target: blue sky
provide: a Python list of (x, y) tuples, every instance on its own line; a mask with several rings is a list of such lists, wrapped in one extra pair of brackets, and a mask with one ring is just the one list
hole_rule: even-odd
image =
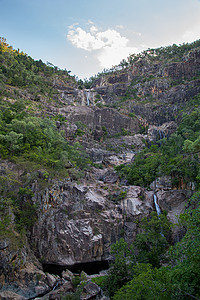
[(185, 42), (191, 42), (200, 38), (200, 0), (103, 0), (18, 0), (0, 0), (0, 36), (5, 37), (14, 48), (18, 48), (34, 58), (35, 59), (41, 59), (45, 62), (48, 61), (61, 68), (69, 70), (80, 78), (84, 78), (89, 77), (113, 65), (119, 64), (122, 59), (133, 53), (138, 53), (147, 48), (164, 46), (172, 44), (179, 44)]

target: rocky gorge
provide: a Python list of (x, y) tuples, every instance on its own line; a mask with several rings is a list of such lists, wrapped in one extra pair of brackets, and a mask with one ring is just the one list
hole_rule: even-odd
[[(184, 234), (184, 229), (177, 225), (179, 215), (184, 212), (186, 206), (196, 187), (194, 182), (186, 184), (180, 181), (178, 187), (174, 186), (172, 176), (164, 175), (156, 178), (148, 187), (132, 185), (119, 175), (114, 167), (122, 165), (130, 165), (141, 150), (154, 144), (159, 145), (164, 138), (168, 139), (176, 131), (181, 119), (182, 111), (192, 111), (194, 103), (198, 107), (196, 98), (200, 91), (200, 51), (199, 47), (183, 55), (178, 63), (171, 61), (162, 63), (148, 53), (145, 57), (140, 57), (128, 67), (109, 74), (103, 74), (93, 82), (90, 88), (79, 88), (76, 84), (58, 77), (54, 78), (52, 85), (56, 91), (53, 101), (49, 103), (42, 95), (39, 101), (43, 109), (35, 109), (36, 116), (44, 115), (56, 119), (56, 130), (64, 135), (70, 146), (79, 143), (85, 151), (79, 156), (87, 156), (90, 161), (90, 167), (82, 172), (78, 167), (76, 171), (69, 161), (64, 166), (68, 176), (62, 178), (52, 177), (42, 167), (31, 172), (2, 156), (0, 162), (0, 178), (8, 178), (8, 183), (3, 181), (4, 189), (2, 193), (17, 193), (19, 187), (30, 188), (21, 197), (23, 203), (30, 202), (34, 207), (34, 222), (26, 233), (20, 234), (15, 228), (16, 216), (12, 204), (8, 201), (6, 209), (9, 217), (9, 224), (0, 238), (0, 299), (61, 299), (62, 295), (76, 291), (73, 282), (74, 275), (68, 269), (78, 266), (79, 270), (84, 270), (84, 265), (93, 266), (98, 271), (108, 267), (108, 263), (114, 260), (110, 250), (111, 245), (123, 237), (128, 244), (132, 243), (140, 230), (138, 225), (143, 217), (148, 217), (152, 211), (156, 211), (155, 196), (161, 212), (166, 212), (168, 220), (175, 225), (171, 232), (171, 244), (178, 242)], [(80, 299), (107, 299), (96, 284), (92, 283), (90, 277), (82, 272), (85, 283)], [(4, 96), (3, 101), (11, 101), (14, 91), (9, 86), (10, 92), (9, 96)], [(29, 92), (19, 91), (21, 98), (31, 97)], [(56, 276), (56, 269), (61, 271)], [(49, 273), (54, 269), (54, 274)]]
[[(159, 184), (156, 182), (156, 189), (148, 191), (138, 186), (125, 186), (110, 182), (116, 174), (110, 174), (111, 180), (105, 180), (106, 182), (97, 179), (89, 180), (81, 184), (73, 183), (68, 180), (55, 183), (42, 194), (37, 189), (37, 185), (33, 188), (35, 202), (39, 202), (38, 215), (38, 220), (35, 224), (30, 234), (28, 245), (26, 240), (22, 241), (17, 241), (14, 239), (19, 239), (16, 232), (12, 232), (13, 236), (1, 239), (1, 295), (2, 299), (31, 299), (49, 292), (58, 280), (55, 276), (51, 279), (51, 275), (42, 271), (42, 265), (48, 267), (55, 267), (46, 270), (52, 270), (56, 273), (58, 269), (64, 270), (73, 266), (79, 265), (79, 269), (84, 269), (84, 264), (97, 263), (95, 269), (98, 270), (98, 263), (102, 262), (102, 268), (106, 267), (105, 262), (113, 259), (110, 253), (110, 246), (122, 237), (130, 243), (133, 242), (138, 230), (137, 222), (143, 217), (149, 215), (151, 211), (156, 210), (153, 196), (156, 191), (159, 206), (162, 211), (167, 211), (167, 215), (170, 221), (176, 224), (178, 215), (184, 211), (187, 201), (192, 194), (192, 190), (173, 190), (169, 185), (169, 178), (165, 179), (159, 179)], [(177, 227), (173, 232), (173, 240), (177, 242), (180, 238), (180, 231)], [(97, 174), (95, 169), (94, 176), (100, 179), (109, 171), (105, 170)], [(115, 199), (119, 197), (121, 192), (126, 192), (126, 197), (116, 203)]]

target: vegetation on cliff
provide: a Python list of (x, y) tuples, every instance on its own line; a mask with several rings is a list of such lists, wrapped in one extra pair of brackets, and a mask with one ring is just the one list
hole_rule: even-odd
[(129, 245), (122, 239), (112, 246), (112, 252), (115, 256), (115, 261), (109, 270), (108, 275), (94, 279), (95, 282), (101, 286), (104, 290), (108, 292), (112, 299), (116, 300), (145, 299), (199, 299), (200, 295), (199, 283), (200, 283), (199, 247), (200, 241), (200, 229), (199, 225), (200, 213), (200, 193), (196, 192), (188, 203), (188, 208), (185, 213), (180, 216), (180, 223), (185, 226), (187, 232), (181, 241), (170, 247), (170, 224), (165, 215), (158, 216), (154, 213), (148, 218), (143, 219), (140, 226), (143, 231), (137, 235), (134, 243)]
[(136, 156), (133, 163), (129, 165), (121, 165), (116, 168), (122, 178), (125, 176), (130, 184), (148, 187), (156, 178), (164, 175), (168, 175), (172, 177), (173, 186), (178, 188), (181, 184), (186, 186), (186, 185), (194, 181), (198, 187), (200, 180), (200, 165), (198, 152), (200, 152), (200, 113), (198, 109), (194, 109), (190, 114), (183, 114), (182, 121), (176, 132), (169, 137), (166, 137), (147, 147), (139, 153)]
[[(71, 85), (76, 85), (75, 77), (71, 77), (66, 70), (64, 71), (52, 66), (48, 66), (41, 61), (35, 61), (24, 53), (14, 49), (6, 43), (6, 39), (2, 38), (0, 40), (0, 158), (8, 164), (10, 162), (15, 166), (14, 170), (7, 169), (0, 177), (0, 195), (1, 199), (0, 214), (0, 232), (4, 232), (11, 222), (11, 211), (15, 212), (17, 227), (18, 230), (30, 229), (36, 219), (36, 206), (31, 199), (29, 186), (36, 178), (40, 180), (45, 187), (48, 183), (48, 178), (61, 178), (69, 176), (69, 168), (76, 178), (76, 170), (85, 170), (90, 162), (82, 146), (78, 143), (71, 144), (66, 140), (64, 131), (60, 130), (56, 127), (56, 120), (61, 124), (68, 122), (63, 116), (57, 115), (56, 117), (47, 115), (43, 112), (46, 103), (55, 103), (57, 91), (53, 86), (54, 79), (64, 80)], [(17, 175), (23, 171), (24, 176)], [(30, 174), (29, 178), (25, 174)]]
[(25, 106), (22, 101), (17, 101), (12, 104), (1, 100), (0, 107), (1, 105), (0, 122), (0, 152), (2, 159), (11, 158), (17, 161), (18, 158), (34, 162), (40, 164), (40, 166), (44, 166), (58, 170), (64, 169), (66, 163), (70, 162), (74, 167), (85, 168), (89, 162), (83, 153), (83, 150), (79, 144), (70, 145), (66, 140), (63, 132), (58, 130), (54, 121), (48, 118), (42, 118), (31, 116), (25, 111)]
[[(45, 109), (49, 105), (62, 106), (57, 97), (59, 92), (56, 88), (55, 80), (71, 87), (90, 88), (101, 74), (88, 80), (76, 82), (75, 78), (69, 75), (68, 71), (59, 69), (49, 63), (45, 65), (41, 60), (36, 61), (19, 50), (15, 50), (7, 44), (5, 39), (0, 38), (0, 160), (7, 166), (0, 171), (0, 233), (3, 237), (11, 233), (15, 236), (15, 230), (22, 233), (29, 231), (37, 218), (37, 204), (33, 200), (33, 193), (30, 187), (35, 180), (45, 187), (54, 178), (66, 177), (70, 178), (77, 177), (73, 172), (80, 171), (81, 177), (91, 164), (89, 158), (81, 144), (73, 141), (78, 137), (84, 139), (84, 125), (80, 121), (72, 141), (66, 139), (65, 132), (61, 130), (60, 125), (67, 123), (66, 117), (57, 113), (47, 114)], [(115, 256), (115, 261), (111, 267), (107, 277), (96, 279), (113, 299), (199, 299), (200, 295), (200, 253), (199, 249), (200, 241), (200, 228), (199, 224), (200, 214), (200, 195), (197, 191), (188, 204), (187, 210), (181, 217), (182, 226), (186, 228), (186, 233), (180, 242), (175, 245), (171, 245), (170, 232), (170, 225), (164, 213), (158, 217), (154, 212), (147, 218), (141, 219), (139, 232), (133, 244), (129, 245), (122, 239), (112, 246), (112, 252)], [(199, 159), (200, 145), (200, 119), (199, 104), (200, 96), (198, 95), (186, 103), (184, 110), (188, 109), (187, 113), (181, 112), (177, 114), (179, 126), (174, 134), (157, 139), (155, 143), (149, 143), (146, 139), (146, 147), (136, 154), (132, 163), (115, 167), (122, 180), (126, 179), (129, 184), (142, 186), (148, 188), (155, 179), (164, 175), (171, 175), (173, 188), (187, 187), (192, 185), (199, 191), (200, 177), (200, 163)], [(142, 65), (145, 59), (150, 64), (174, 62), (180, 62), (182, 57), (200, 46), (200, 40), (191, 44), (177, 45), (156, 49), (149, 49), (138, 55), (131, 55), (127, 61), (122, 61), (120, 65), (111, 70), (105, 70), (104, 74), (109, 76), (115, 72), (129, 71), (133, 64)], [(142, 84), (146, 84), (155, 78), (151, 75), (136, 78), (127, 88), (125, 96), (120, 96), (122, 102), (133, 98), (136, 103), (140, 99), (134, 86), (139, 83), (142, 77)], [(121, 191), (114, 201), (121, 200), (126, 197), (126, 191)], [(107, 137), (107, 127), (102, 126), (104, 141)], [(136, 114), (129, 110), (129, 117), (135, 118)], [(127, 135), (128, 131), (122, 130), (121, 134)], [(141, 127), (141, 133), (145, 133), (145, 127)], [(98, 93), (98, 103), (102, 98)], [(118, 108), (118, 102), (115, 102), (115, 108)], [(177, 84), (170, 81), (171, 86)], [(138, 119), (145, 119), (139, 115)], [(150, 94), (149, 99), (154, 101)]]
[[(85, 155), (83, 150), (79, 144), (70, 145), (65, 138), (64, 132), (58, 130), (56, 126), (56, 119), (62, 123), (68, 121), (62, 116), (57, 114), (57, 117), (42, 114), (43, 107), (41, 103), (47, 101), (50, 103), (55, 101), (54, 96), (58, 92), (54, 87), (53, 81), (57, 78), (62, 81), (65, 81), (75, 87), (76, 82), (74, 77), (70, 76), (66, 70), (60, 70), (50, 64), (48, 66), (40, 60), (36, 61), (24, 53), (14, 49), (6, 43), (6, 39), (2, 38), (0, 40), (0, 105), (0, 154), (3, 159), (11, 159), (19, 161), (18, 158), (34, 162), (43, 166), (59, 170), (64, 169), (66, 163), (70, 162), (74, 167), (85, 168), (89, 161)], [(30, 101), (29, 93), (26, 98), (27, 90), (33, 97)], [(44, 101), (39, 98), (42, 94)]]
[(75, 78), (69, 75), (69, 72), (66, 70), (61, 70), (57, 67), (52, 65), (51, 63), (45, 64), (40, 60), (36, 61), (22, 51), (13, 49), (13, 47), (7, 44), (5, 38), (0, 38), (0, 80), (1, 94), (6, 93), (6, 85), (10, 85), (16, 87), (26, 88), (37, 97), (42, 94), (47, 97), (52, 98), (53, 94), (57, 92), (53, 85), (53, 80), (58, 76), (64, 80), (66, 80), (73, 85), (76, 84)]
[[(147, 60), (149, 64), (154, 64), (174, 62), (180, 62), (186, 54), (187, 56), (189, 52), (194, 50), (200, 46), (200, 39), (192, 43), (185, 43), (178, 45), (174, 44), (165, 47), (153, 48), (145, 50), (138, 54), (130, 54), (126, 61), (124, 58), (119, 64), (109, 69), (105, 69), (94, 76), (92, 76), (84, 81), (80, 81), (80, 84), (85, 85), (86, 88), (91, 88), (95, 83), (95, 81), (103, 76), (115, 75), (120, 72), (124, 73), (124, 71), (129, 69), (138, 64), (142, 65)], [(137, 82), (151, 80), (155, 77), (151, 74), (149, 78), (141, 75), (141, 78), (136, 78)], [(127, 89), (127, 93), (129, 92)]]

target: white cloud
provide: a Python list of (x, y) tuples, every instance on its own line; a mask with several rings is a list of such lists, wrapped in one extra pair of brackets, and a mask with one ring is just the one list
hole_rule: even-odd
[(122, 25), (116, 25), (116, 28), (119, 29), (124, 29), (124, 26)]
[(88, 20), (87, 24), (92, 25), (94, 24), (94, 22), (90, 20)]
[(76, 47), (90, 52), (95, 51), (94, 53), (100, 64), (104, 68), (108, 68), (114, 65), (119, 64), (122, 59), (127, 58), (128, 55), (132, 53), (139, 53), (138, 49), (134, 47), (130, 47), (128, 38), (123, 36), (117, 31), (113, 29), (108, 29), (104, 31), (100, 31), (94, 24), (94, 23), (90, 21), (90, 27), (88, 31), (85, 30), (80, 27), (74, 26), (70, 26), (67, 36), (68, 40)]
[(73, 24), (67, 27), (70, 29), (72, 29), (76, 26), (80, 24), (76, 22), (76, 23)]
[(134, 32), (134, 34), (140, 37), (142, 36), (142, 33), (140, 32)]
[(118, 65), (122, 59), (126, 59), (130, 54), (139, 52), (137, 48), (129, 47), (121, 45), (120, 47), (120, 45), (117, 47), (105, 47), (103, 51), (97, 57), (101, 65), (101, 67), (105, 68), (109, 68), (115, 65)]
[(192, 0), (189, 6), (188, 3), (185, 7), (184, 16), (183, 14), (181, 27), (182, 31), (181, 36), (177, 36), (177, 40), (181, 39), (181, 42), (192, 42), (198, 39), (200, 39), (200, 17), (199, 19), (200, 11), (200, 5), (199, 1), (195, 0)]
[(68, 34), (67, 37), (68, 39), (75, 47), (89, 51), (101, 49), (104, 45), (104, 42), (97, 38), (96, 37), (96, 33), (93, 32), (93, 34), (89, 32), (87, 32), (81, 28), (79, 27), (68, 30)]
[(97, 27), (93, 25), (92, 27), (91, 25), (90, 32), (93, 33), (99, 32), (98, 31)]

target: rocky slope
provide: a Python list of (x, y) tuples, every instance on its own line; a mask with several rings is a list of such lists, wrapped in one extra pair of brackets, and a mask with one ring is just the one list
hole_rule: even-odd
[[(181, 61), (175, 62), (168, 61), (164, 62), (157, 61), (150, 54), (140, 58), (124, 69), (110, 74), (104, 74), (94, 82), (91, 89), (80, 89), (70, 78), (55, 76), (52, 80), (52, 86), (56, 91), (50, 103), (44, 94), (37, 99), (33, 98), (31, 92), (19, 88), (7, 87), (8, 94), (4, 94), (3, 101), (16, 101), (15, 94), (17, 89), (23, 99), (27, 97), (33, 104), (32, 108), (36, 116), (47, 116), (51, 118), (62, 116), (56, 123), (57, 131), (63, 132), (67, 141), (72, 145), (77, 142), (81, 144), (93, 163), (91, 167), (83, 172), (77, 171), (69, 163), (64, 166), (68, 171), (68, 177), (63, 179), (45, 177), (45, 170), (28, 172), (15, 164), (2, 159), (0, 163), (1, 171), (1, 177), (9, 178), (11, 184), (7, 186), (6, 193), (17, 193), (19, 187), (28, 187), (32, 190), (31, 202), (37, 206), (35, 223), (28, 231), (27, 238), (15, 231), (15, 213), (11, 206), (7, 207), (8, 214), (12, 221), (0, 240), (0, 256), (1, 260), (0, 281), (0, 293), (1, 299), (31, 299), (49, 292), (54, 288), (57, 279), (51, 275), (43, 273), (42, 266), (52, 265), (64, 268), (77, 264), (88, 263), (111, 260), (110, 246), (123, 236), (128, 243), (133, 242), (138, 230), (138, 222), (145, 216), (156, 210), (154, 198), (155, 193), (162, 212), (166, 209), (168, 218), (172, 223), (176, 223), (178, 215), (184, 211), (185, 204), (193, 192), (193, 185), (184, 189), (174, 189), (170, 177), (162, 177), (153, 182), (149, 189), (137, 186), (129, 185), (118, 177), (113, 168), (121, 164), (130, 164), (134, 159), (135, 154), (151, 142), (155, 142), (174, 133), (181, 115), (181, 110), (192, 109), (192, 100), (200, 91), (200, 49), (196, 48), (182, 57)], [(180, 232), (177, 228), (172, 235), (173, 241), (178, 241)], [(23, 200), (29, 202), (28, 195)], [(69, 283), (69, 290), (74, 287)]]
[[(31, 238), (32, 242), (36, 245), (37, 252), (37, 256), (43, 258), (45, 264), (54, 264), (63, 266), (67, 266), (79, 263), (108, 260), (110, 259), (110, 248), (111, 244), (116, 242), (120, 237), (125, 237), (126, 240), (131, 243), (137, 233), (137, 221), (143, 217), (149, 215), (151, 211), (155, 210), (153, 198), (153, 191), (147, 191), (141, 187), (131, 186), (119, 186), (116, 184), (105, 184), (97, 180), (95, 184), (86, 183), (79, 185), (67, 182), (54, 185), (51, 190), (46, 191), (46, 193), (40, 201), (40, 213), (38, 221), (34, 226)], [(166, 210), (170, 221), (176, 223), (178, 214), (184, 211), (184, 207), (188, 198), (192, 195), (192, 191), (182, 190), (167, 190), (163, 187), (162, 191), (159, 189), (157, 193), (158, 202), (162, 210)], [(124, 199), (118, 200), (122, 192), (126, 193)]]
[(180, 61), (172, 62), (166, 59), (162, 60), (156, 59), (156, 55), (146, 51), (143, 56), (138, 58), (138, 60), (125, 69), (110, 75), (105, 75), (96, 80), (93, 85), (93, 89), (98, 93), (106, 104), (113, 105), (118, 101), (118, 105), (123, 109), (124, 106), (127, 107), (129, 113), (132, 112), (146, 119), (149, 124), (160, 125), (170, 120), (175, 120), (180, 110), (187, 106), (187, 102), (199, 94), (200, 56), (200, 49), (197, 48), (192, 51), (182, 56)]

